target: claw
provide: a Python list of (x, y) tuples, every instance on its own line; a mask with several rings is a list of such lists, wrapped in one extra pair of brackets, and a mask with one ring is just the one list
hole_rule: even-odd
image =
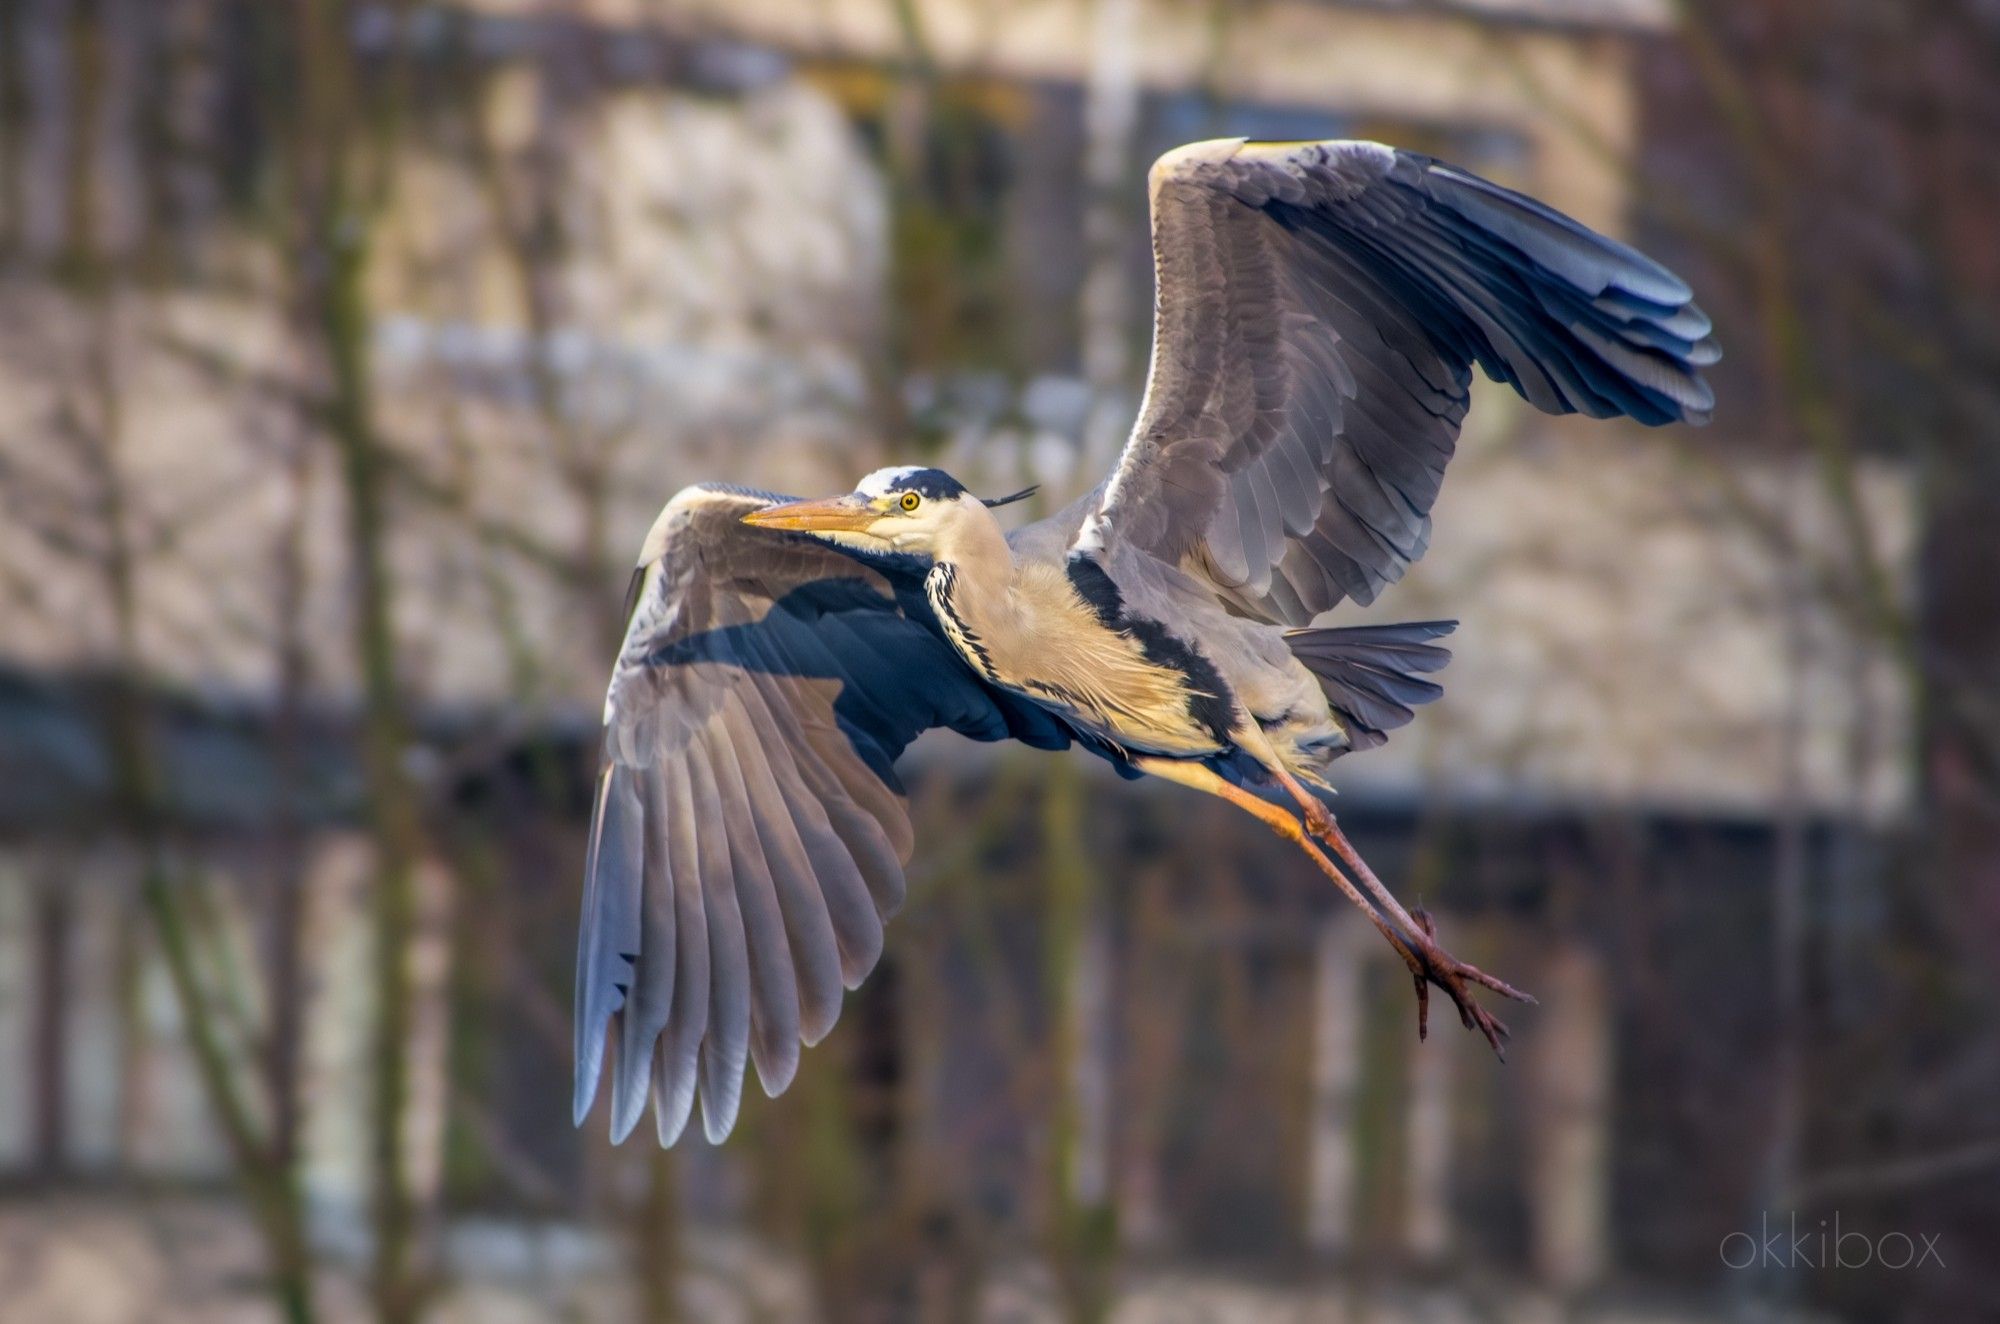
[(1535, 998), (1446, 953), (1437, 942), (1435, 920), (1423, 907), (1416, 907), (1409, 913), (1417, 933), (1411, 934), (1409, 963), (1417, 992), (1420, 1041), (1428, 1037), (1428, 985), (1435, 982), (1453, 1000), (1465, 1029), (1480, 1031), (1500, 1060), (1505, 1061), (1505, 1042), (1511, 1034), (1506, 1023), (1477, 1004), (1466, 987), (1468, 981), (1508, 998), (1533, 1005)]

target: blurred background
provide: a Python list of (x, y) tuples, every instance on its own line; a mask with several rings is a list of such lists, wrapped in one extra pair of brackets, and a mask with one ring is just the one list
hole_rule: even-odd
[[(2000, 402), (2000, 8), (1986, 0), (453, 0), (0, 0), (0, 1318), (11, 1321), (446, 1321), (1969, 1320), (2000, 1313)], [(1404, 899), (1432, 906), (1459, 952), (1538, 994), (1504, 1066), (1446, 1020), (1421, 1046), (1401, 965), (1296, 856), (1224, 805), (1069, 759), (927, 738), (908, 758), (920, 850), (885, 960), (783, 1099), (753, 1098), (727, 1146), (608, 1146), (603, 1115), (570, 1127), (569, 983), (597, 713), (629, 559), (663, 500), (699, 478), (831, 493), (880, 463), (924, 457), (993, 493), (1037, 481), (1049, 511), (1106, 470), (1135, 411), (1151, 318), (1142, 175), (1159, 151), (1202, 136), (1373, 137), (1449, 157), (1634, 240), (1690, 277), (1725, 343), (1716, 424), (1701, 432), (1551, 420), (1484, 389), (1439, 507), (1433, 553), (1365, 619), (1461, 618), (1447, 698), (1340, 775), (1346, 826)]]

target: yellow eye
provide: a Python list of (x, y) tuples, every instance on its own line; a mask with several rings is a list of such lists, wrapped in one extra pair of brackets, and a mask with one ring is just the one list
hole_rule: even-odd
[(901, 509), (906, 512), (914, 512), (920, 504), (920, 496), (912, 490), (901, 495), (900, 502)]

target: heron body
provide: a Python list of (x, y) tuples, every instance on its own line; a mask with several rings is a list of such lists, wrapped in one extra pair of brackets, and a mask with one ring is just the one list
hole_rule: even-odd
[(1206, 654), (1149, 618), (1129, 616), (1114, 584), (1090, 556), (1078, 552), (1060, 562), (1015, 557), (994, 514), (975, 499), (963, 494), (953, 498), (940, 519), (963, 528), (951, 540), (963, 546), (952, 559), (939, 559), (925, 575), (926, 595), (947, 638), (982, 679), (1045, 706), (1072, 725), (1121, 750), (1184, 757), (1214, 754), (1225, 747), (1232, 725), (1233, 692)]
[(700, 1097), (706, 1135), (720, 1141), (734, 1125), (746, 1065), (774, 1095), (878, 958), (914, 843), (894, 762), (912, 738), (933, 727), (1052, 750), (1078, 745), (1133, 776), (1152, 775), (1228, 799), (1294, 843), (1376, 926), (1412, 972), (1422, 1033), (1433, 985), (1499, 1050), (1506, 1029), (1471, 993), (1524, 994), (1443, 951), (1428, 915), (1402, 907), (1346, 839), (1322, 797), (1334, 759), (1381, 743), (1439, 691), (1448, 622), (1341, 628), (1318, 623), (1340, 601), (1372, 602), (1428, 545), (1429, 514), (1466, 409), (1474, 364), (1548, 411), (1700, 423), (1713, 403), (1698, 370), (1718, 354), (1685, 285), (1653, 261), (1529, 199), (1427, 158), (1368, 143), (1262, 144), (1230, 139), (1169, 152), (1149, 175), (1156, 268), (1155, 344), (1139, 418), (1114, 473), (1068, 508), (1008, 533), (988, 502), (937, 468), (878, 469), (844, 496), (804, 501), (703, 484), (670, 500), (641, 549), (629, 626), (607, 697), (605, 759), (592, 826), (578, 964), (576, 1113), (587, 1113), (614, 1044), (612, 1131), (622, 1140), (653, 1100), (662, 1144), (679, 1137)]

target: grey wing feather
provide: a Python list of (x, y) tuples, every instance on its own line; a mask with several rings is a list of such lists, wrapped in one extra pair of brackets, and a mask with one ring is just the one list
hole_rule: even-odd
[[(1150, 174), (1157, 289), (1153, 356), (1141, 415), (1101, 498), (1073, 526), (1085, 546), (1119, 540), (1208, 579), (1233, 610), (1298, 626), (1347, 597), (1368, 603), (1428, 548), (1431, 510), (1466, 411), (1474, 363), (1547, 412), (1632, 417), (1648, 424), (1706, 421), (1714, 399), (1698, 370), (1720, 354), (1686, 284), (1651, 259), (1527, 197), (1429, 158), (1366, 142), (1272, 144), (1230, 140), (1190, 145), (1164, 156)], [(1016, 537), (1035, 546), (1056, 526), (1050, 520)]]
[(1450, 651), (1432, 642), (1456, 629), (1456, 621), (1431, 621), (1378, 626), (1294, 629), (1286, 632), (1286, 642), (1295, 657), (1317, 677), (1329, 703), (1348, 730), (1351, 749), (1375, 748), (1386, 741), (1387, 733), (1413, 720), (1414, 708), (1442, 696), (1442, 686), (1425, 678), (1448, 664)]
[[(743, 1075), (748, 1059), (751, 1012), (752, 971), (728, 843), (721, 832), (698, 832), (698, 868), (702, 884), (709, 950), (710, 979), (708, 1032), (700, 1046), (700, 1094), (705, 1138), (719, 1144), (732, 1130), (740, 1103)], [(711, 758), (695, 757), (688, 764), (693, 820), (711, 824), (722, 821), (722, 806), (715, 788)]]
[(704, 1135), (717, 1143), (734, 1127), (747, 1063), (772, 1095), (790, 1085), (802, 1045), (817, 1041), (836, 1023), (844, 990), (858, 985), (882, 954), (884, 923), (902, 901), (912, 829), (890, 765), (918, 732), (943, 725), (984, 740), (1017, 736), (1056, 747), (1065, 737), (1009, 708), (1007, 697), (987, 689), (928, 624), (905, 615), (895, 586), (875, 571), (807, 539), (741, 524), (742, 515), (782, 498), (721, 487), (693, 487), (674, 498), (647, 540), (629, 625), (606, 699), (605, 754), (589, 841), (577, 970), (575, 1114), (581, 1124), (602, 1082), (607, 1047), (613, 1048), (611, 1133), (622, 1141), (653, 1102), (661, 1143), (674, 1143), (700, 1100)]

